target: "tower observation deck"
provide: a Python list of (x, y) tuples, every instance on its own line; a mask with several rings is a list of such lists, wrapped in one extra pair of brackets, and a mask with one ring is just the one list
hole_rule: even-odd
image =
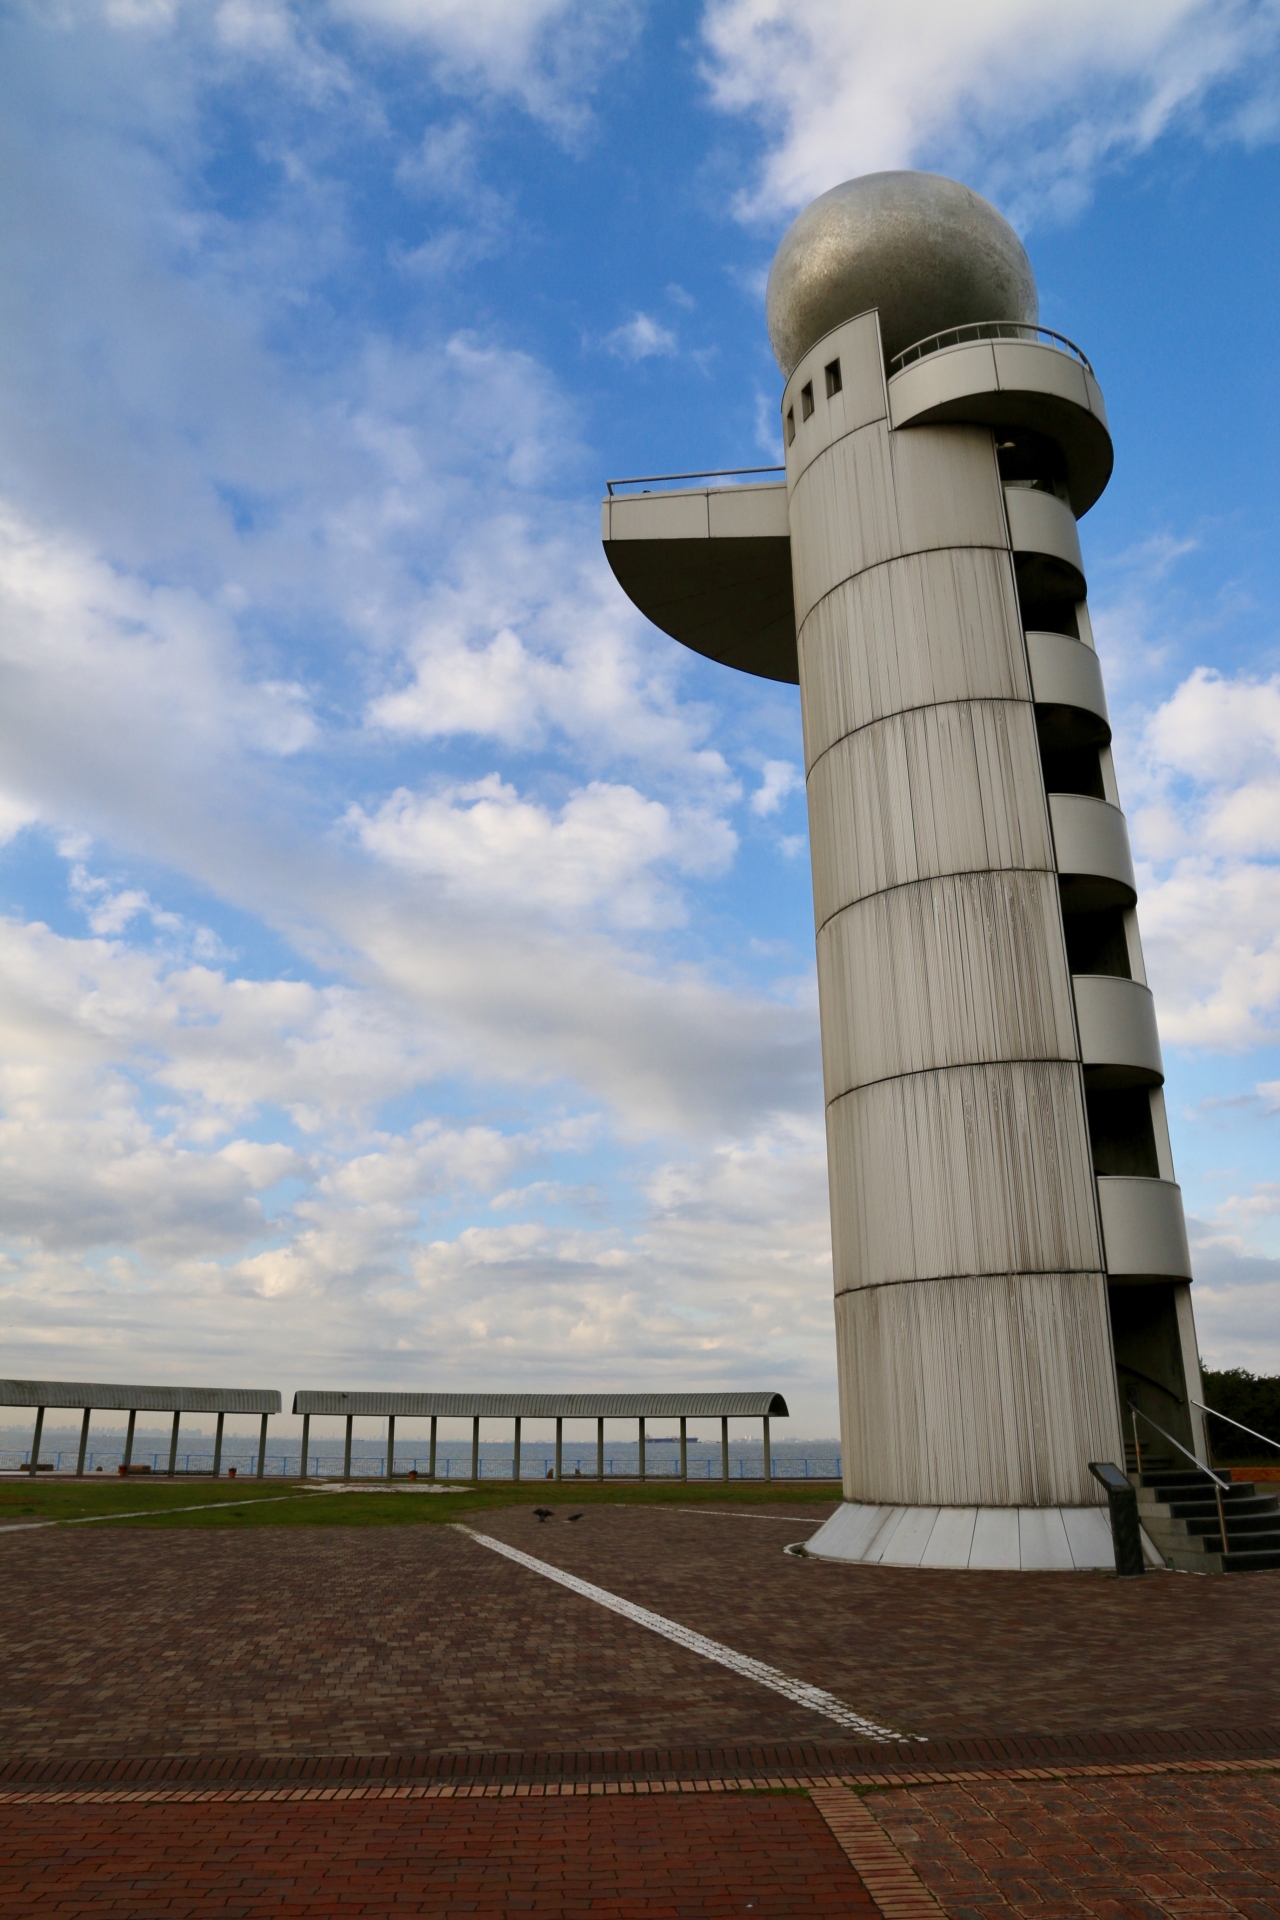
[(784, 236), (769, 274), (767, 320), (781, 371), (785, 480), (610, 493), (602, 505), (605, 552), (624, 591), (662, 630), (721, 663), (800, 686), (813, 879), (827, 1130), (845, 1503), (811, 1546), (819, 1554), (911, 1564), (1028, 1567), (1112, 1565), (1093, 1460), (1124, 1461), (1133, 1407), (1206, 1459), (1188, 1244), (1164, 1111), (1160, 1044), (1139, 941), (1135, 885), (1077, 524), (1108, 483), (1113, 451), (1102, 393), (1085, 354), (1039, 324), (1035, 280), (1020, 241), (993, 207), (956, 182), (914, 172), (851, 180), (810, 204)]

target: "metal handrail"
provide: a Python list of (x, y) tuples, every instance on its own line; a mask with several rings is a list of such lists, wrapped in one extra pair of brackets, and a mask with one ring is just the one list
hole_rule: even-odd
[(1183, 1398), (1167, 1385), (1128, 1363), (1116, 1362), (1119, 1371), (1126, 1373), (1161, 1392), (1174, 1401), (1175, 1405), (1180, 1406), (1185, 1404)]
[(1224, 1489), (1229, 1491), (1231, 1483), (1220, 1479), (1216, 1473), (1161, 1427), (1130, 1400), (1129, 1405), (1133, 1420), (1135, 1450), (1138, 1472), (1141, 1477), (1141, 1457), (1137, 1431), (1137, 1420), (1140, 1415), (1149, 1425), (1195, 1465), (1197, 1469), (1206, 1473), (1214, 1483), (1217, 1508), (1220, 1526), (1221, 1550), (1224, 1556), (1228, 1550), (1228, 1539), (1222, 1494)]
[(1269, 1436), (1263, 1435), (1215, 1409), (1193, 1400), (1189, 1403), (1202, 1411), (1222, 1420), (1248, 1435), (1280, 1450), (1280, 1443)]
[(960, 344), (968, 340), (1003, 339), (1025, 340), (1034, 343), (1046, 343), (1078, 360), (1092, 376), (1093, 369), (1086, 355), (1075, 343), (1054, 330), (1026, 323), (1006, 321), (964, 323), (947, 329), (915, 343), (892, 357), (889, 364), (891, 371), (900, 371), (908, 365), (948, 345)]
[(786, 473), (786, 466), (773, 465), (740, 469), (716, 470), (614, 479), (606, 481), (607, 491), (611, 498), (615, 488), (627, 485), (652, 485), (684, 480), (694, 480), (724, 477), (738, 477), (768, 473)]

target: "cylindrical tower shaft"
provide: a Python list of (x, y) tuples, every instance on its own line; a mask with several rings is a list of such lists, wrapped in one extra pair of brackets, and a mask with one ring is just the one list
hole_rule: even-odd
[(1081, 1506), (1096, 1502), (1088, 1460), (1119, 1457), (1120, 1442), (1102, 1252), (1050, 826), (1006, 514), (992, 430), (959, 424), (892, 430), (876, 313), (838, 327), (800, 360), (783, 396), (793, 569), (817, 930), (846, 1498), (918, 1506)]

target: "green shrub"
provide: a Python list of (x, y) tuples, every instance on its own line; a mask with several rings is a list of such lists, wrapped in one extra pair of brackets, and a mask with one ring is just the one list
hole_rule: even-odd
[[(1242, 1367), (1214, 1371), (1202, 1368), (1206, 1402), (1209, 1406), (1272, 1440), (1280, 1448), (1280, 1376), (1257, 1376)], [(1214, 1457), (1222, 1461), (1272, 1458), (1272, 1450), (1219, 1420), (1208, 1421)], [(1280, 1449), (1273, 1454), (1276, 1464), (1280, 1464)]]

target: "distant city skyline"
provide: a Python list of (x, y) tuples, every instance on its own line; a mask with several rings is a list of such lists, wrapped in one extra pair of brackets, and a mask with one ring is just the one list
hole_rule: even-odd
[(985, 192), (1019, 228), (1037, 274), (1045, 324), (1084, 344), (1105, 390), (1119, 460), (1109, 491), (1081, 525), (1164, 1050), (1168, 1112), (1196, 1261), (1195, 1316), (1207, 1362), (1280, 1372), (1280, 664), (1274, 372), (1277, 20), (1269, 7), (1086, 1), (1063, 18), (1025, 0), (960, 11), (922, 0), (893, 11), (827, 1), (335, 0), (313, 7), (222, 0), (78, 0), (12, 9), (0, 27), (5, 167), (0, 314), (0, 1225), (7, 1370), (34, 1376), (380, 1386), (761, 1385), (786, 1394), (797, 1436), (836, 1432), (830, 1257), (805, 808), (796, 692), (720, 672), (651, 629), (621, 600), (600, 552), (598, 499), (607, 475), (780, 461), (779, 379), (764, 326), (763, 275), (791, 215), (817, 192), (875, 167), (933, 167)]

